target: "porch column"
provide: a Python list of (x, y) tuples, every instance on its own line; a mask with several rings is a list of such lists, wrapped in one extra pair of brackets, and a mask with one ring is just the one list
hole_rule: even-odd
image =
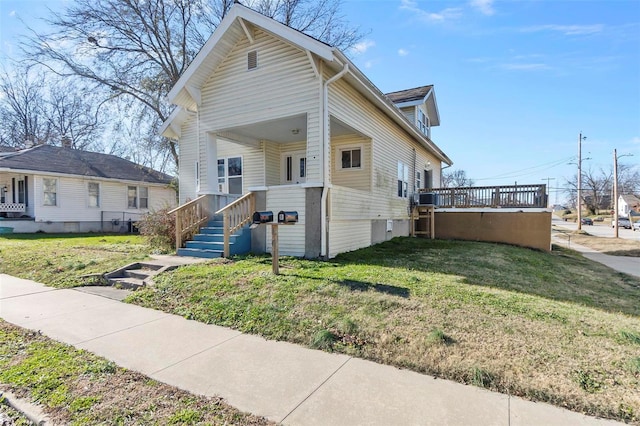
[(206, 170), (206, 180), (205, 191), (208, 193), (218, 192), (218, 177), (217, 154), (217, 133), (207, 132), (206, 135), (206, 143), (204, 167), (201, 167), (201, 170)]

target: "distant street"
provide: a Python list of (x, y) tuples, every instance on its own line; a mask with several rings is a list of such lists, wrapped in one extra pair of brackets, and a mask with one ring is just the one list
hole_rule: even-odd
[[(594, 236), (603, 237), (607, 237), (614, 238), (614, 228), (612, 228), (610, 220), (605, 220), (605, 222), (594, 222), (594, 225), (583, 225), (582, 229), (586, 232)], [(635, 232), (629, 229), (619, 228), (619, 237), (630, 240), (640, 241), (640, 232), (636, 231)], [(554, 215), (552, 215), (552, 225), (565, 228), (571, 230), (577, 230), (577, 223), (573, 222), (566, 222)]]

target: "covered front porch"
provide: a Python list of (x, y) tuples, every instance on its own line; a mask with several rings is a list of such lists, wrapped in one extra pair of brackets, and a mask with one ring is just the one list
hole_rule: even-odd
[(0, 218), (21, 218), (33, 216), (33, 213), (29, 207), (33, 203), (31, 199), (33, 192), (33, 179), (31, 176), (12, 173), (0, 173)]

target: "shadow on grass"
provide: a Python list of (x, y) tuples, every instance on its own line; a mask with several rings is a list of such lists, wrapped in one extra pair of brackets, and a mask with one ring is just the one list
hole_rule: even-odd
[(363, 291), (374, 290), (374, 291), (400, 297), (407, 298), (410, 296), (410, 290), (407, 288), (383, 284), (376, 283), (372, 284), (367, 282), (351, 280), (343, 280), (339, 281), (333, 281), (339, 285), (347, 287), (352, 291)]
[(139, 234), (109, 233), (103, 233), (21, 233), (1, 234), (0, 239), (15, 240), (32, 240), (55, 239), (78, 239), (90, 237), (117, 236), (137, 235)]

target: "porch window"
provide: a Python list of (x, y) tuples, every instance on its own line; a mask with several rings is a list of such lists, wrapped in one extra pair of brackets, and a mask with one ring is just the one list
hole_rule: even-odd
[(344, 169), (361, 169), (361, 148), (349, 148), (340, 150), (341, 168)]
[(219, 192), (233, 194), (242, 194), (243, 182), (243, 174), (242, 157), (230, 157), (226, 158), (218, 158), (218, 188)]
[(53, 178), (43, 178), (43, 206), (57, 206), (57, 179)]
[(100, 187), (99, 183), (95, 182), (88, 182), (88, 207), (100, 207)]
[(398, 162), (398, 166), (397, 189), (397, 193), (398, 197), (407, 198), (408, 196), (409, 169), (407, 165), (401, 162)]
[(24, 204), (25, 202), (25, 181), (23, 180), (19, 180), (18, 183), (18, 203), (20, 203)]

